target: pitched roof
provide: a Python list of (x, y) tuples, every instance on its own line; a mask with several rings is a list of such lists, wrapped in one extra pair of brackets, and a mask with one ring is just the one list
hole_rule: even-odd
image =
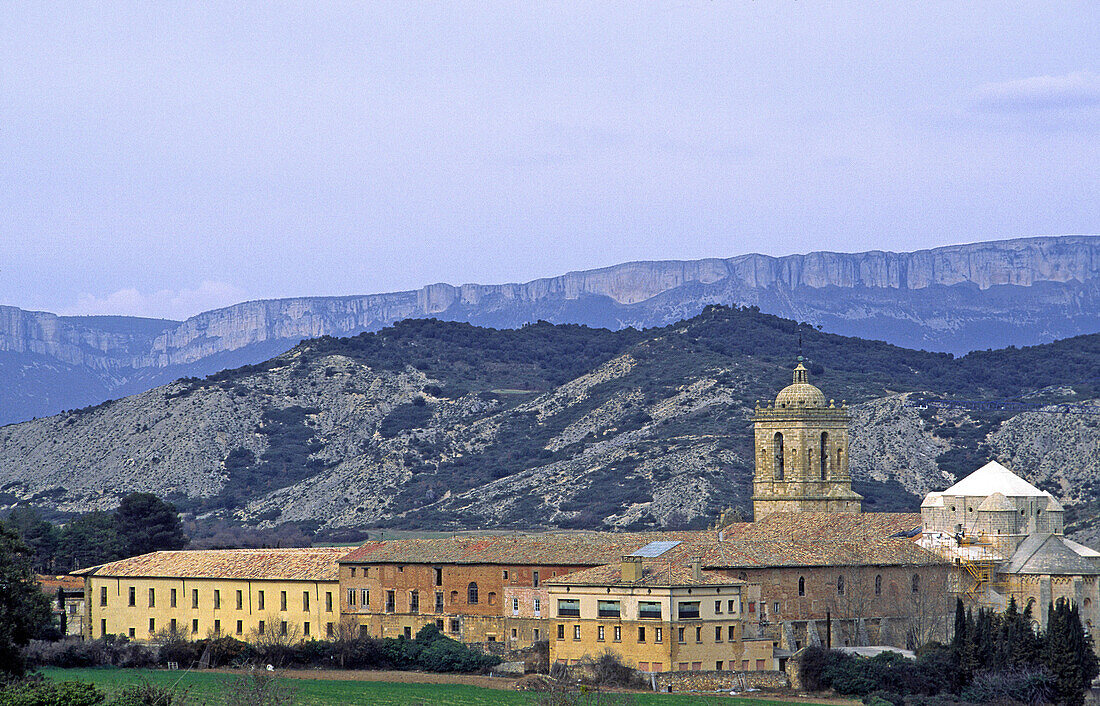
[(1037, 488), (996, 461), (991, 461), (942, 492), (943, 495), (974, 497), (984, 497), (996, 492), (1012, 497), (1028, 497), (1049, 496), (1049, 494)]
[(57, 593), (58, 589), (63, 589), (67, 592), (74, 592), (83, 591), (84, 583), (80, 577), (71, 575), (36, 575), (36, 579), (42, 591), (52, 595)]
[(1056, 535), (1041, 533), (1037, 533), (1028, 536), (1019, 546), (1002, 570), (1007, 573), (1018, 574), (1057, 574), (1080, 575), (1100, 575), (1099, 553)]
[(715, 543), (703, 557), (703, 565), (709, 568), (740, 569), (745, 568), (854, 566), (866, 565), (881, 566), (926, 566), (946, 563), (943, 559), (906, 538), (880, 538), (866, 540), (844, 539), (823, 540), (781, 539), (721, 542)]
[(1013, 512), (1017, 512), (1017, 507), (1007, 499), (1005, 495), (1000, 492), (994, 492), (985, 498), (978, 506), (978, 511), (1002, 512), (1004, 511)]
[(654, 541), (667, 540), (689, 544), (714, 535), (710, 532), (669, 532), (623, 533), (579, 532), (520, 535), (470, 536), (430, 539), (389, 540), (367, 542), (342, 558), (340, 563), (408, 563), (597, 566), (614, 562)]
[(316, 548), (160, 551), (75, 571), (74, 575), (88, 575), (118, 577), (206, 578), (254, 580), (338, 581), (338, 559), (347, 552), (347, 547), (314, 547)]
[(604, 565), (572, 573), (546, 581), (547, 585), (602, 586), (640, 586), (659, 587), (730, 585), (739, 585), (745, 582), (711, 571), (701, 571), (701, 578), (696, 578), (691, 568), (666, 562), (654, 561), (642, 563), (642, 577), (639, 581), (627, 582), (622, 580), (621, 563)]
[(814, 541), (830, 541), (838, 539), (877, 539), (908, 533), (921, 527), (921, 516), (917, 513), (835, 513), (813, 512), (776, 512), (768, 515), (759, 521), (749, 524), (730, 538), (739, 541), (801, 540)]

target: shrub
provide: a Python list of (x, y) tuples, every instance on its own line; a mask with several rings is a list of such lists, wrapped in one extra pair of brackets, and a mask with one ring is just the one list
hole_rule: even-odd
[(137, 684), (128, 685), (117, 691), (108, 702), (108, 706), (183, 706), (189, 702), (189, 696), (186, 689), (178, 690), (144, 681)]
[(0, 690), (0, 704), (7, 706), (93, 706), (104, 702), (104, 694), (88, 683), (70, 681), (57, 683), (41, 679), (31, 679), (12, 683)]

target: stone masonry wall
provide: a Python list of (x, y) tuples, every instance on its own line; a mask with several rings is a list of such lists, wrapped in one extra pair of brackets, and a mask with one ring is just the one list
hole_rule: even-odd
[(722, 671), (681, 671), (656, 673), (652, 676), (658, 692), (697, 692), (740, 691), (746, 688), (765, 689), (781, 689), (789, 686), (788, 676), (783, 671), (752, 671), (744, 672)]

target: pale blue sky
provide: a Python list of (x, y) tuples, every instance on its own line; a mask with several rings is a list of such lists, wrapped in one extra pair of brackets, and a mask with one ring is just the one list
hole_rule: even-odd
[(412, 288), (432, 282), (519, 281), (635, 259), (724, 257), (751, 251), (779, 254), (815, 250), (910, 249), (986, 239), (1100, 231), (1100, 3), (1068, 3), (599, 2), (587, 3), (47, 3), (3, 3), (0, 25), (0, 304), (65, 312), (182, 316), (247, 298), (364, 293)]

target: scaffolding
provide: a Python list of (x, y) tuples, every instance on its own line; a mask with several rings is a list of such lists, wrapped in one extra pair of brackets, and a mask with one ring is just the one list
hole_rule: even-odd
[(983, 534), (976, 535), (958, 535), (955, 539), (957, 547), (953, 557), (953, 564), (955, 568), (955, 588), (958, 595), (967, 606), (1003, 609), (1005, 598), (1005, 585), (998, 572), (998, 568), (1003, 559), (998, 553), (989, 537)]

